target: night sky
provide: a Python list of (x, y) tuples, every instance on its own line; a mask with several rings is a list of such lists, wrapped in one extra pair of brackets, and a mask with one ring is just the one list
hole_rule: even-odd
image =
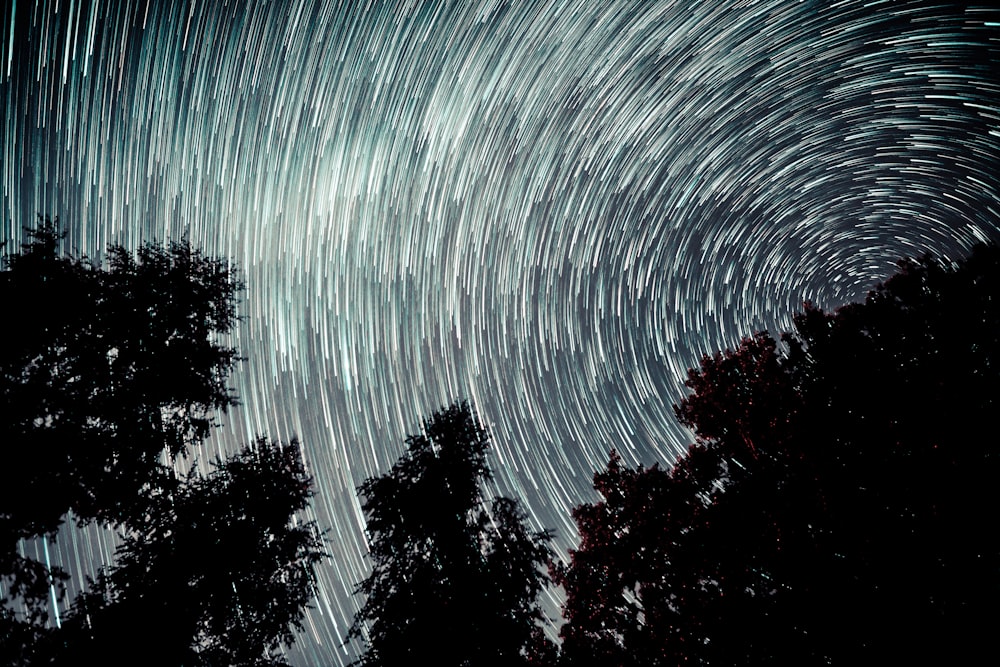
[[(929, 251), (958, 258), (978, 242), (1000, 237), (1000, 12), (981, 6), (926, 2), (663, 2), (645, 1), (278, 3), (110, 2), (5, 2), (0, 31), (0, 105), (5, 122), (0, 157), (1, 239), (17, 243), (38, 212), (60, 216), (74, 248), (97, 257), (107, 244), (189, 237), (198, 248), (233, 259), (247, 280), (236, 344), (247, 357), (232, 380), (243, 405), (231, 412), (201, 458), (236, 449), (254, 434), (302, 441), (317, 488), (314, 517), (329, 530), (331, 561), (321, 570), (318, 598), (290, 659), (296, 666), (345, 664), (353, 655), (339, 645), (360, 602), (350, 594), (369, 569), (356, 485), (387, 469), (430, 411), (464, 397), (471, 400), (496, 440), (491, 459), (498, 490), (524, 501), (536, 526), (555, 529), (561, 554), (575, 542), (569, 507), (594, 498), (590, 477), (616, 447), (630, 464), (672, 461), (693, 440), (672, 415), (688, 366), (758, 329), (785, 330), (806, 298), (828, 308), (856, 299), (893, 272), (896, 259)], [(114, 549), (108, 535), (65, 531), (49, 554), (75, 576), (91, 571)]]

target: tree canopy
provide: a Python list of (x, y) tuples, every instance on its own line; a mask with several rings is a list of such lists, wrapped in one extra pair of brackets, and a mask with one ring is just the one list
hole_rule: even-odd
[(1000, 250), (984, 245), (961, 263), (926, 258), (901, 263), (900, 272), (868, 294), (866, 301), (827, 313), (808, 304), (780, 345), (765, 332), (746, 339), (736, 350), (705, 357), (686, 382), (692, 393), (675, 407), (679, 420), (696, 432), (697, 440), (672, 469), (624, 467), (616, 453), (594, 480), (603, 500), (574, 509), (582, 539), (569, 564), (554, 567), (555, 580), (567, 590), (562, 650), (566, 664), (648, 665), (708, 664), (817, 664), (920, 660), (960, 663), (991, 651), (994, 600), (1000, 592), (1000, 552), (992, 535), (1000, 507), (992, 487), (1000, 470), (992, 426), (1000, 403), (997, 355), (1000, 350)]
[(464, 665), (515, 665), (525, 661), (529, 651), (542, 640), (538, 622), (544, 619), (536, 598), (548, 580), (543, 568), (550, 558), (549, 533), (528, 530), (524, 512), (516, 501), (502, 496), (486, 503), (483, 485), (492, 478), (486, 459), (490, 439), (468, 403), (462, 402), (436, 412), (424, 422), (423, 433), (406, 438), (407, 450), (388, 473), (368, 479), (359, 489), (367, 522), (373, 571), (357, 590), (365, 599), (347, 639), (363, 638), (365, 650), (358, 664), (384, 666), (409, 664)]
[[(145, 521), (125, 537), (114, 562), (91, 583), (90, 590), (76, 599), (70, 617), (63, 623), (56, 646), (46, 658), (57, 663), (87, 662), (86, 657), (105, 664), (109, 647), (149, 665), (223, 665), (258, 666), (283, 664), (278, 648), (294, 642), (293, 628), (299, 628), (314, 588), (313, 567), (323, 556), (314, 525), (295, 521), (295, 514), (306, 508), (311, 489), (298, 447), (259, 439), (236, 456), (218, 462), (207, 477), (193, 472), (178, 478), (144, 502)], [(150, 652), (150, 630), (156, 628), (155, 651)]]
[[(466, 401), (433, 412), (389, 471), (366, 480), (358, 489), (367, 523), (372, 572), (356, 589), (364, 601), (344, 642), (361, 642), (360, 667), (432, 664), (448, 667), (533, 665), (592, 666), (758, 665), (936, 661), (966, 664), (990, 653), (1000, 585), (1000, 551), (992, 534), (1000, 508), (993, 486), (1000, 472), (992, 421), (1000, 408), (1000, 248), (981, 245), (965, 261), (909, 260), (862, 302), (827, 312), (808, 304), (779, 339), (760, 331), (730, 350), (703, 357), (685, 381), (690, 393), (674, 406), (677, 419), (694, 433), (694, 441), (673, 466), (628, 468), (616, 451), (593, 481), (601, 499), (572, 510), (581, 538), (568, 563), (554, 563), (550, 532), (532, 530), (518, 501), (489, 494), (491, 437)], [(235, 324), (240, 279), (226, 261), (205, 256), (184, 241), (138, 249), (108, 248), (107, 265), (63, 252), (59, 226), (43, 220), (19, 251), (3, 256), (0, 289), (12, 326), (0, 356), (0, 443), (8, 468), (0, 502), (0, 664), (31, 666), (85, 663), (260, 667), (282, 665), (281, 647), (291, 643), (315, 588), (315, 567), (325, 556), (317, 527), (303, 518), (313, 491), (299, 444), (259, 439), (204, 472), (188, 458), (237, 399), (226, 383), (239, 355), (226, 341)], [(119, 532), (116, 557), (85, 582), (57, 627), (47, 619), (51, 595), (62, 598), (69, 573), (25, 555), (24, 541), (53, 538), (66, 518)], [(539, 596), (551, 579), (566, 591), (561, 648), (544, 639)]]
[(235, 298), (242, 285), (225, 261), (204, 256), (185, 241), (166, 245), (146, 244), (134, 255), (117, 245), (109, 248), (106, 269), (91, 260), (61, 253), (62, 234), (56, 224), (47, 220), (31, 231), (21, 252), (5, 255), (0, 284), (8, 314), (7, 343), (0, 353), (0, 398), (5, 418), (0, 426), (5, 458), (20, 472), (0, 488), (0, 535), (5, 540), (54, 532), (70, 510), (80, 520), (122, 521), (130, 517), (131, 499), (161, 471), (160, 458), (165, 449), (175, 457), (207, 438), (217, 413), (234, 405), (236, 400), (226, 381), (239, 355), (223, 341), (236, 322)]
[[(184, 240), (165, 245), (145, 244), (134, 254), (119, 246), (109, 247), (106, 265), (61, 251), (64, 235), (55, 222), (43, 220), (19, 251), (4, 255), (0, 286), (9, 321), (7, 344), (0, 349), (0, 441), (8, 472), (0, 493), (0, 662), (13, 665), (78, 664), (88, 654), (103, 664), (265, 665), (279, 663), (278, 646), (291, 641), (314, 589), (314, 566), (324, 555), (316, 526), (300, 518), (313, 491), (297, 442), (285, 445), (261, 438), (233, 457), (217, 461), (211, 473), (177, 472), (188, 454), (208, 437), (218, 415), (237, 403), (227, 379), (239, 356), (225, 341), (236, 322), (236, 297), (243, 285), (227, 261), (205, 256)], [(68, 573), (24, 555), (23, 540), (55, 539), (57, 529), (69, 515), (79, 525), (94, 524), (118, 531), (123, 537), (113, 560), (87, 581), (58, 628), (48, 621), (49, 597), (63, 598)], [(150, 643), (151, 632), (164, 634)]]

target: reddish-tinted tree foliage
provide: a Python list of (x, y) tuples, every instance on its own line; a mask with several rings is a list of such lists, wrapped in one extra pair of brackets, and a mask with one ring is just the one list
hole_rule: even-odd
[(693, 393), (676, 406), (678, 418), (697, 433), (697, 441), (672, 469), (626, 469), (614, 453), (606, 470), (595, 475), (595, 487), (604, 499), (573, 511), (582, 537), (568, 565), (554, 567), (555, 578), (567, 591), (562, 657), (567, 664), (640, 665), (721, 664), (827, 664), (926, 659), (960, 663), (990, 648), (993, 603), (1000, 592), (1000, 553), (991, 534), (1000, 508), (991, 487), (1000, 472), (992, 422), (1000, 405), (997, 353), (1000, 347), (1000, 250), (983, 246), (958, 265), (926, 258), (902, 263), (900, 273), (870, 293), (866, 301), (829, 314), (809, 305), (795, 320), (796, 332), (784, 335), (785, 354), (766, 333), (745, 340), (737, 350), (705, 357), (686, 383)]

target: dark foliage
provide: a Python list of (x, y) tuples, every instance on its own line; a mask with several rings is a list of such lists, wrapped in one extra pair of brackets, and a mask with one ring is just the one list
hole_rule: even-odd
[(6, 255), (0, 283), (7, 314), (6, 343), (0, 352), (0, 399), (4, 416), (0, 433), (5, 459), (16, 471), (0, 490), (0, 537), (7, 545), (13, 539), (55, 532), (69, 510), (80, 520), (123, 521), (130, 517), (131, 501), (160, 471), (160, 458), (165, 449), (174, 456), (206, 438), (213, 424), (213, 414), (236, 403), (226, 382), (238, 354), (219, 340), (235, 325), (235, 295), (242, 287), (224, 261), (205, 257), (186, 242), (143, 246), (134, 257), (121, 247), (111, 247), (106, 270), (91, 261), (59, 253), (61, 235), (55, 223), (45, 222), (28, 234), (30, 239), (20, 253)]
[[(288, 642), (312, 591), (313, 564), (322, 556), (313, 525), (295, 522), (311, 493), (296, 444), (284, 447), (261, 440), (241, 455), (219, 463), (211, 475), (177, 478), (172, 463), (207, 438), (218, 414), (237, 402), (226, 381), (239, 356), (224, 341), (236, 322), (235, 299), (242, 285), (225, 261), (204, 256), (186, 241), (161, 246), (146, 244), (134, 255), (119, 247), (109, 247), (107, 266), (61, 252), (63, 235), (55, 223), (43, 219), (19, 251), (4, 256), (0, 284), (8, 318), (6, 343), (0, 350), (0, 443), (8, 470), (0, 494), (0, 664), (79, 663), (81, 655), (100, 655), (100, 662), (159, 664), (266, 664), (281, 641)], [(52, 538), (66, 517), (119, 530), (125, 537), (116, 559), (75, 603), (60, 631), (47, 622), (49, 595), (63, 596), (67, 573), (22, 555), (19, 541)]]
[(981, 246), (963, 263), (951, 265), (930, 258), (902, 263), (900, 273), (870, 293), (865, 303), (848, 305), (829, 315), (811, 306), (795, 319), (796, 333), (784, 335), (787, 355), (764, 333), (745, 340), (737, 350), (705, 358), (686, 383), (694, 392), (677, 406), (678, 418), (696, 432), (698, 440), (672, 470), (623, 468), (616, 454), (594, 482), (604, 500), (574, 510), (582, 540), (569, 565), (554, 568), (555, 580), (566, 588), (563, 658), (567, 664), (639, 665), (816, 664), (936, 661), (945, 664), (973, 663), (992, 653), (993, 602), (1000, 593), (1000, 551), (992, 534), (1000, 508), (992, 486), (1000, 470), (992, 423), (1000, 406), (997, 354), (1000, 349), (1000, 250)]
[[(321, 541), (313, 524), (295, 522), (294, 515), (307, 507), (311, 487), (297, 444), (283, 445), (261, 439), (238, 455), (219, 463), (207, 477), (191, 472), (146, 501), (144, 522), (126, 535), (113, 565), (102, 572), (88, 593), (79, 597), (58, 636), (58, 644), (47, 658), (61, 664), (88, 662), (107, 664), (110, 646), (123, 656), (123, 665), (141, 655), (143, 665), (284, 665), (277, 652), (282, 643), (291, 645), (315, 586), (314, 566), (323, 556)], [(150, 651), (149, 631), (156, 632), (155, 651)]]
[(514, 665), (524, 663), (528, 650), (541, 650), (544, 645), (536, 624), (544, 618), (535, 600), (548, 581), (542, 568), (550, 556), (548, 532), (530, 532), (525, 525), (526, 517), (516, 501), (501, 497), (486, 505), (482, 485), (492, 477), (486, 461), (489, 437), (466, 402), (436, 412), (424, 424), (424, 434), (408, 437), (407, 450), (387, 474), (369, 479), (359, 488), (368, 523), (373, 572), (357, 589), (366, 598), (347, 639), (364, 638), (366, 647), (360, 665), (436, 664), (445, 666)]

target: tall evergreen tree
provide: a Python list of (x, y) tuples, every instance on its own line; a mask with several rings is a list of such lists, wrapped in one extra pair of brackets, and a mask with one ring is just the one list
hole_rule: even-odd
[(525, 525), (526, 517), (515, 500), (500, 497), (487, 504), (482, 486), (492, 478), (486, 459), (490, 439), (468, 403), (462, 402), (436, 412), (424, 422), (423, 434), (408, 437), (406, 451), (387, 474), (369, 479), (359, 488), (368, 525), (373, 572), (357, 589), (366, 599), (347, 638), (364, 638), (365, 650), (358, 664), (383, 666), (426, 664), (449, 666), (519, 665), (537, 635), (537, 623), (544, 619), (536, 599), (548, 580), (543, 569), (550, 556), (548, 532), (531, 532)]

